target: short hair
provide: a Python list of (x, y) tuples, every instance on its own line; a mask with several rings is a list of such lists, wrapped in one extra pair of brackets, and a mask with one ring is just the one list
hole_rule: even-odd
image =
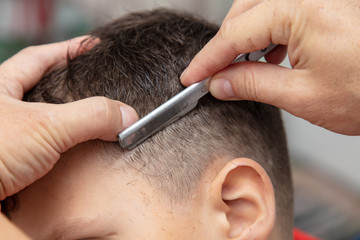
[[(90, 35), (101, 38), (101, 42), (88, 52), (68, 61), (68, 65), (52, 72), (42, 79), (25, 97), (28, 101), (55, 103), (64, 103), (95, 96), (102, 96), (121, 101), (135, 108), (141, 118), (184, 88), (180, 83), (179, 76), (195, 55), (217, 32), (217, 26), (187, 14), (164, 9), (155, 10), (129, 14), (93, 31)], [(225, 157), (229, 158), (244, 157), (252, 158), (265, 168), (271, 179), (275, 189), (277, 214), (283, 225), (291, 228), (293, 203), (292, 196), (292, 186), (286, 140), (279, 110), (273, 106), (251, 101), (238, 101), (226, 102), (217, 100), (209, 94), (200, 100), (197, 107), (187, 115), (159, 132), (131, 151), (123, 150), (118, 143), (111, 143), (100, 141), (93, 142), (106, 153), (108, 161), (122, 160), (127, 168), (134, 169), (148, 178), (154, 187), (174, 201), (183, 201), (189, 198), (196, 190), (200, 179), (207, 168), (215, 159)]]

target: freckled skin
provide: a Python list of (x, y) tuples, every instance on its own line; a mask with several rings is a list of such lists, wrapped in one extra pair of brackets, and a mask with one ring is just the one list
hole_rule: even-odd
[(249, 47), (249, 49), (255, 50), (256, 48), (256, 47), (253, 42), (251, 38), (248, 38), (247, 41), (246, 41)]

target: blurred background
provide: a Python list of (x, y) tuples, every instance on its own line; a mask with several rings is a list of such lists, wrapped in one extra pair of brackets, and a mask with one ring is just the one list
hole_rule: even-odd
[[(287, 113), (283, 111), (283, 116), (287, 132), (291, 159), (293, 166), (293, 172), (295, 191), (295, 222), (296, 226), (324, 239), (360, 239), (360, 137), (351, 137), (332, 133)], [(231, 6), (232, 0), (184, 0), (180, 1), (170, 0), (108, 0), (104, 1), (92, 0), (0, 0), (0, 63), (26, 46), (46, 43), (68, 39), (75, 36), (85, 34), (93, 28), (129, 12), (165, 7), (182, 10), (186, 10), (203, 17), (213, 22), (220, 24)], [(281, 64), (286, 67), (291, 67), (287, 59)]]

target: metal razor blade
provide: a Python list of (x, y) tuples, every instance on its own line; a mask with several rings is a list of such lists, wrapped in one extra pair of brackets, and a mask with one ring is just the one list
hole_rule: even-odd
[[(122, 148), (127, 149), (132, 149), (139, 145), (154, 134), (186, 114), (196, 107), (198, 100), (209, 92), (208, 86), (208, 82), (211, 77), (209, 77), (202, 81), (191, 85), (158, 107), (122, 132), (118, 134), (118, 140)], [(268, 46), (268, 47), (258, 51), (239, 55), (232, 63), (235, 63), (243, 61), (257, 61), (276, 47), (275, 43)]]

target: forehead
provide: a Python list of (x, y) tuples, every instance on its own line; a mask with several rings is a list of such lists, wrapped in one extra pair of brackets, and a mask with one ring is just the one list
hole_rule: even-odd
[[(169, 197), (156, 191), (157, 187), (151, 186), (147, 180), (137, 171), (128, 172), (128, 168), (122, 168), (120, 164), (113, 164), (113, 161), (107, 161), (99, 149), (90, 144), (82, 144), (67, 152), (47, 175), (19, 193), (19, 209), (11, 214), (12, 221), (34, 239), (109, 239), (157, 239), (161, 240), (180, 239), (203, 239), (203, 234), (207, 232), (206, 224), (202, 223), (199, 219), (203, 212), (199, 210), (204, 208), (204, 202), (207, 198), (205, 194), (207, 187), (193, 199), (182, 203), (173, 202)], [(119, 155), (118, 163), (123, 161)]]
[(133, 173), (127, 173), (119, 168), (111, 164), (90, 144), (83, 144), (67, 152), (48, 174), (18, 194), (19, 200), (19, 209), (11, 215), (13, 221), (27, 232), (32, 232), (32, 229), (43, 229), (43, 235), (49, 234), (52, 230), (58, 226), (70, 225), (74, 222), (78, 224), (92, 222), (109, 226), (114, 223), (114, 220), (122, 222), (121, 225), (125, 225), (130, 222), (139, 222), (138, 216), (145, 214), (151, 209), (151, 211), (158, 211), (157, 205), (150, 206), (157, 197), (145, 180), (141, 177)]

